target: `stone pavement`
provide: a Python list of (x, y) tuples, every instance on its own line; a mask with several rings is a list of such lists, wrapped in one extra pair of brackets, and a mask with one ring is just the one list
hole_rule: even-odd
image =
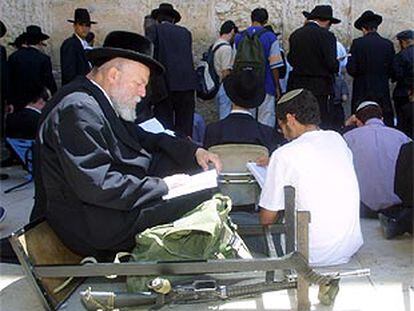
[[(310, 292), (310, 297), (312, 305), (311, 310), (320, 311), (414, 311), (414, 292), (411, 287), (414, 283), (413, 241), (412, 237), (407, 235), (391, 241), (383, 239), (377, 220), (362, 220), (361, 224), (364, 238), (364, 245), (349, 264), (323, 269), (325, 271), (371, 268), (371, 276), (358, 279), (349, 279), (341, 281), (340, 291), (333, 307), (327, 307), (319, 304), (317, 298), (318, 287), (312, 286)], [(19, 265), (0, 264), (0, 311), (39, 311), (44, 310), (40, 301), (22, 273)], [(4, 237), (27, 223), (33, 202), (33, 183), (22, 189), (4, 195), (4, 190), (24, 180), (24, 172), (17, 167), (0, 170), (11, 175), (9, 179), (0, 183), (1, 198), (0, 205), (7, 209), (7, 218), (0, 226), (0, 236)], [(281, 291), (277, 292), (266, 293), (256, 298), (221, 301), (191, 305), (178, 305), (170, 307), (164, 307), (163, 310), (226, 310), (230, 311), (243, 310), (270, 310), (283, 311), (294, 310), (295, 300), (293, 291)], [(67, 311), (84, 310), (79, 300), (79, 296), (76, 292), (61, 309)], [(90, 286), (95, 290), (108, 290), (108, 284), (96, 279), (90, 279), (87, 283), (81, 286), (78, 291)], [(123, 283), (118, 283), (111, 285), (118, 290), (123, 290)]]

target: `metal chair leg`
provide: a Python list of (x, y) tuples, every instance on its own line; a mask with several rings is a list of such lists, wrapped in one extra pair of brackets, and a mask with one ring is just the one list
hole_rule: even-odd
[(28, 180), (22, 183), (12, 187), (4, 191), (5, 194), (9, 193), (14, 190), (22, 187), (25, 186), (33, 181), (33, 179), (29, 179), (31, 180)]

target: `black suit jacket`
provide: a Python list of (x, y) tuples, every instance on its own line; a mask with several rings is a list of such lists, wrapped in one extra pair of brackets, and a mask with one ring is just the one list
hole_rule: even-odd
[(8, 89), (7, 82), (8, 78), (7, 75), (7, 55), (6, 50), (4, 46), (0, 45), (0, 104), (2, 108), (2, 114), (5, 101), (7, 98), (7, 87)]
[(395, 53), (393, 43), (389, 40), (381, 37), (377, 32), (374, 32), (353, 40), (350, 51), (351, 55), (348, 60), (347, 67), (348, 73), (354, 78), (353, 83), (353, 90), (352, 99), (353, 111), (355, 111), (356, 106), (359, 101), (368, 95), (374, 95), (382, 99), (386, 111), (390, 111), (391, 103), (389, 85), (389, 80), (391, 73), (393, 57)]
[(56, 92), (57, 88), (52, 72), (52, 66), (50, 57), (33, 47), (28, 47), (26, 48), (22, 48), (10, 55), (8, 62), (9, 82), (9, 103), (14, 105), (16, 110), (23, 109), (30, 99), (26, 96), (40, 87), (46, 87), (53, 94)]
[(60, 51), (61, 72), (62, 76), (62, 85), (66, 84), (72, 81), (76, 76), (80, 75), (84, 75), (88, 74), (91, 68), (86, 57), (85, 51), (80, 41), (74, 33), (70, 38), (66, 39), (62, 44)]
[(155, 57), (165, 66), (166, 72), (165, 76), (168, 88), (171, 91), (182, 91), (195, 90), (196, 86), (196, 78), (194, 69), (192, 49), (192, 35), (186, 28), (167, 22), (151, 26), (148, 30), (148, 37), (154, 44), (155, 49), (154, 52)]
[(208, 125), (205, 132), (204, 143), (205, 149), (215, 145), (231, 143), (244, 143), (261, 145), (266, 147), (270, 153), (274, 151), (283, 140), (276, 130), (266, 125), (264, 125), (258, 122), (250, 115), (242, 113), (232, 113), (224, 119)]
[(40, 118), (40, 112), (34, 110), (29, 108), (24, 108), (19, 111), (7, 115), (6, 122), (6, 137), (11, 138), (31, 139), (35, 139), (37, 130), (38, 123)]
[(315, 95), (329, 95), (334, 93), (334, 74), (338, 72), (339, 68), (339, 63), (336, 58), (336, 39), (334, 34), (312, 22), (310, 22), (293, 32), (289, 38), (290, 51), (287, 57), (293, 69), (289, 76), (288, 85), (288, 89), (305, 88), (311, 91)]
[(396, 54), (393, 60), (392, 69), (392, 80), (397, 82), (396, 86), (393, 93), (393, 98), (402, 97), (408, 97), (408, 88), (405, 80), (410, 77), (414, 77), (414, 45), (411, 45), (403, 50)]
[(395, 193), (399, 196), (402, 201), (403, 206), (408, 207), (414, 208), (413, 182), (413, 178), (414, 148), (414, 142), (411, 141), (401, 147), (397, 160), (396, 164), (395, 183)]

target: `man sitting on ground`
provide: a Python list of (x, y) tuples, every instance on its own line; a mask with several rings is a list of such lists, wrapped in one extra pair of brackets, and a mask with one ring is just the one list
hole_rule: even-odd
[[(384, 125), (382, 110), (379, 104), (374, 101), (364, 101), (357, 107), (355, 116), (353, 117), (356, 128), (344, 134), (344, 138), (352, 151), (354, 156), (354, 162), (361, 192), (361, 217), (376, 218), (378, 212), (384, 220), (384, 216), (399, 220), (406, 212), (401, 206), (401, 199), (395, 194), (394, 189), (395, 170), (398, 154), (402, 145), (409, 142), (410, 138), (398, 130)], [(404, 223), (398, 224), (386, 225), (387, 221), (381, 221), (386, 239), (392, 238), (409, 230)]]
[(223, 120), (207, 125), (204, 141), (204, 146), (208, 148), (214, 145), (229, 143), (245, 143), (261, 145), (266, 147), (270, 153), (274, 151), (281, 142), (281, 138), (275, 129), (256, 121), (249, 110), (258, 107), (263, 101), (265, 97), (265, 93), (264, 86), (256, 76), (252, 69), (246, 68), (245, 70), (238, 72), (231, 73), (224, 81), (224, 89), (232, 102), (232, 112)]
[(81, 255), (95, 256), (101, 260), (113, 260), (114, 253), (131, 249), (135, 244), (134, 236), (147, 228), (174, 221), (205, 200), (211, 198), (211, 193), (201, 192), (167, 201), (160, 199), (171, 190), (189, 180), (181, 174), (160, 178), (169, 173), (189, 171), (202, 168), (207, 169), (210, 163), (220, 170), (220, 161), (216, 156), (186, 140), (171, 137), (165, 134), (151, 134), (137, 128), (133, 122), (136, 116), (135, 107), (145, 95), (150, 74), (161, 74), (164, 68), (152, 58), (153, 45), (149, 40), (135, 33), (116, 31), (108, 34), (102, 47), (88, 51), (88, 58), (95, 68), (86, 76), (80, 76), (59, 91), (44, 109), (41, 117), (35, 153), (35, 205), (31, 219), (44, 215), (50, 225), (69, 248)]
[(279, 211), (284, 209), (284, 186), (291, 186), (295, 188), (296, 196), (295, 202), (297, 210), (311, 211), (311, 221), (309, 229), (309, 260), (311, 265), (318, 266), (336, 265), (348, 262), (351, 256), (356, 253), (363, 243), (358, 214), (359, 202), (359, 193), (357, 180), (352, 160), (352, 154), (342, 137), (334, 131), (319, 130), (320, 116), (318, 102), (309, 90), (297, 89), (286, 93), (278, 102), (276, 114), (285, 138), (292, 141), (277, 149), (271, 156), (264, 187), (263, 187), (259, 204), (260, 208), (260, 220), (263, 225), (273, 224), (277, 220)]

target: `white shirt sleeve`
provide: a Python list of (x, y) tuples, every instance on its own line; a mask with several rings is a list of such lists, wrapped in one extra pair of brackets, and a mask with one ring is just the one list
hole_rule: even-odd
[(265, 183), (262, 189), (259, 206), (265, 209), (272, 211), (277, 211), (285, 209), (284, 198), (284, 186), (289, 185), (286, 179), (287, 175), (287, 171), (286, 166), (283, 159), (276, 153), (271, 157), (267, 172)]

